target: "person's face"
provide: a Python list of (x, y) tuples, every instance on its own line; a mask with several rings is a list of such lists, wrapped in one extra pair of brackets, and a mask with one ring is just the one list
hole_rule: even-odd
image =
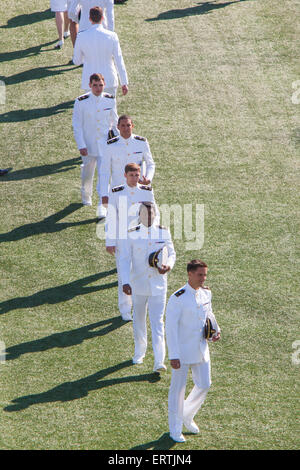
[(120, 134), (124, 139), (127, 139), (132, 135), (133, 125), (132, 121), (129, 119), (122, 119), (118, 125), (117, 127), (118, 127)]
[(146, 205), (141, 205), (140, 211), (139, 214), (139, 219), (141, 223), (147, 227), (150, 227), (153, 223), (155, 216), (155, 211), (154, 207), (144, 206)]
[(191, 285), (194, 289), (205, 286), (205, 280), (206, 282), (208, 268), (206, 267), (200, 267), (193, 271), (189, 271), (188, 274), (188, 279)]
[(127, 182), (127, 185), (131, 187), (136, 186), (139, 180), (140, 176), (140, 171), (138, 170), (133, 170), (135, 171), (130, 171), (127, 173), (125, 173), (125, 177)]
[(99, 95), (103, 92), (105, 84), (104, 80), (98, 80), (100, 81), (93, 80), (89, 85), (93, 94), (96, 96), (101, 96)]

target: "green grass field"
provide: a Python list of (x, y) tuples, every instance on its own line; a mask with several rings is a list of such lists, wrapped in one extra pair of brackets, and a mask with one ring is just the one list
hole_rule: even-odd
[(186, 444), (176, 444), (168, 438), (167, 401), (171, 370), (159, 378), (152, 373), (153, 361), (151, 340), (144, 365), (132, 366), (133, 343), (132, 324), (121, 321), (117, 306), (117, 280), (113, 259), (105, 252), (104, 242), (96, 237), (96, 190), (93, 208), (80, 205), (80, 162), (72, 133), (71, 120), (74, 99), (80, 94), (81, 69), (68, 64), (73, 52), (69, 38), (60, 52), (52, 49), (57, 40), (54, 17), (46, 0), (17, 1), (0, 3), (0, 79), (5, 83), (6, 101), (0, 105), (1, 141), (0, 168), (13, 167), (10, 173), (1, 179), (1, 267), (0, 340), (6, 344), (6, 362), (0, 365), (0, 449), (185, 449), (299, 449), (297, 418), (299, 367), (293, 359), (293, 342), (300, 340), (296, 248), (299, 178), (297, 174), (299, 155), (299, 106), (293, 97), (293, 84), (300, 76), (297, 38), (299, 34), (299, 3), (295, 0), (223, 0), (198, 2), (185, 0), (130, 0), (124, 5), (115, 5), (116, 25), (130, 81), (129, 95), (118, 97), (118, 112), (132, 114), (136, 133), (147, 137), (157, 166), (153, 186), (158, 204), (204, 204), (205, 238), (201, 250), (187, 251), (185, 238), (174, 240), (178, 259), (169, 279), (169, 295), (186, 282), (186, 261), (199, 256), (208, 263), (214, 310), (222, 330), (222, 340), (211, 347), (213, 385), (196, 419), (201, 431), (199, 436), (187, 435)]

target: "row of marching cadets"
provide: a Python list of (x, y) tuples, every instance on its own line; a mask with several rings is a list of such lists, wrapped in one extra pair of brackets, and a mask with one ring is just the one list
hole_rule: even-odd
[[(147, 139), (134, 133), (134, 124), (130, 115), (117, 115), (116, 94), (106, 90), (106, 75), (97, 69), (89, 75), (89, 91), (78, 97), (74, 103), (73, 120), (74, 136), (82, 159), (81, 172), (81, 196), (83, 205), (92, 205), (93, 178), (97, 167), (97, 190), (99, 201), (97, 212), (98, 219), (105, 222), (107, 252), (115, 256), (118, 278), (118, 305), (123, 321), (133, 321), (134, 350), (133, 364), (143, 363), (147, 348), (147, 310), (151, 327), (154, 362), (153, 370), (158, 374), (166, 370), (165, 359), (166, 352), (164, 316), (166, 303), (168, 273), (175, 267), (176, 254), (169, 229), (159, 224), (160, 216), (151, 185), (155, 172), (155, 165)], [(175, 442), (184, 442), (183, 425), (192, 433), (198, 433), (199, 429), (193, 419), (205, 399), (211, 383), (208, 341), (217, 341), (220, 337), (220, 330), (211, 308), (211, 292), (205, 285), (208, 267), (202, 260), (191, 260), (187, 266), (188, 282), (170, 297), (166, 310), (166, 336), (172, 375), (169, 397), (169, 421), (170, 435)], [(184, 399), (188, 368), (192, 368), (194, 387), (188, 397)], [(96, 7), (90, 10), (90, 18), (96, 19), (96, 11), (102, 10)], [(79, 60), (83, 60), (83, 76), (85, 72), (85, 55), (81, 49)], [(81, 44), (88, 43), (87, 38), (81, 38)], [(74, 57), (79, 53), (75, 42)], [(90, 37), (90, 48), (93, 43)]]

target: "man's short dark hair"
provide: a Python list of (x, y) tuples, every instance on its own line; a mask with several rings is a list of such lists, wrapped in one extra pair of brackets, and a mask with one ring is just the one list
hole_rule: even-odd
[(89, 80), (90, 85), (93, 81), (99, 81), (103, 80), (105, 83), (104, 76), (102, 74), (98, 73), (93, 73), (90, 77), (90, 82)]
[(103, 17), (103, 11), (101, 7), (96, 6), (96, 7), (91, 8), (89, 14), (91, 20), (95, 23), (100, 23)]
[(206, 263), (203, 261), (199, 259), (194, 259), (196, 260), (191, 260), (187, 265), (187, 272), (195, 271), (199, 268), (203, 268), (208, 267)]
[(122, 120), (130, 120), (132, 124), (132, 121), (133, 123), (131, 116), (127, 115), (128, 114), (124, 114), (120, 116), (118, 120), (118, 126)]
[(128, 163), (125, 167), (125, 174), (126, 174), (131, 171), (141, 171), (141, 169), (139, 165), (135, 163)]

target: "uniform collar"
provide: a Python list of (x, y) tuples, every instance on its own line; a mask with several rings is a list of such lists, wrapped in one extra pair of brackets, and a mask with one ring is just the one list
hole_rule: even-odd
[(128, 143), (132, 141), (133, 139), (133, 134), (127, 139), (124, 138), (120, 135), (119, 137), (121, 142), (126, 143)]
[(194, 296), (199, 295), (200, 291), (201, 293), (201, 288), (197, 289), (197, 290), (191, 287), (191, 285), (187, 282), (186, 286), (187, 290), (193, 294)]
[(129, 191), (136, 191), (138, 188), (138, 186), (132, 186), (134, 187), (129, 186), (125, 181), (125, 188)]

